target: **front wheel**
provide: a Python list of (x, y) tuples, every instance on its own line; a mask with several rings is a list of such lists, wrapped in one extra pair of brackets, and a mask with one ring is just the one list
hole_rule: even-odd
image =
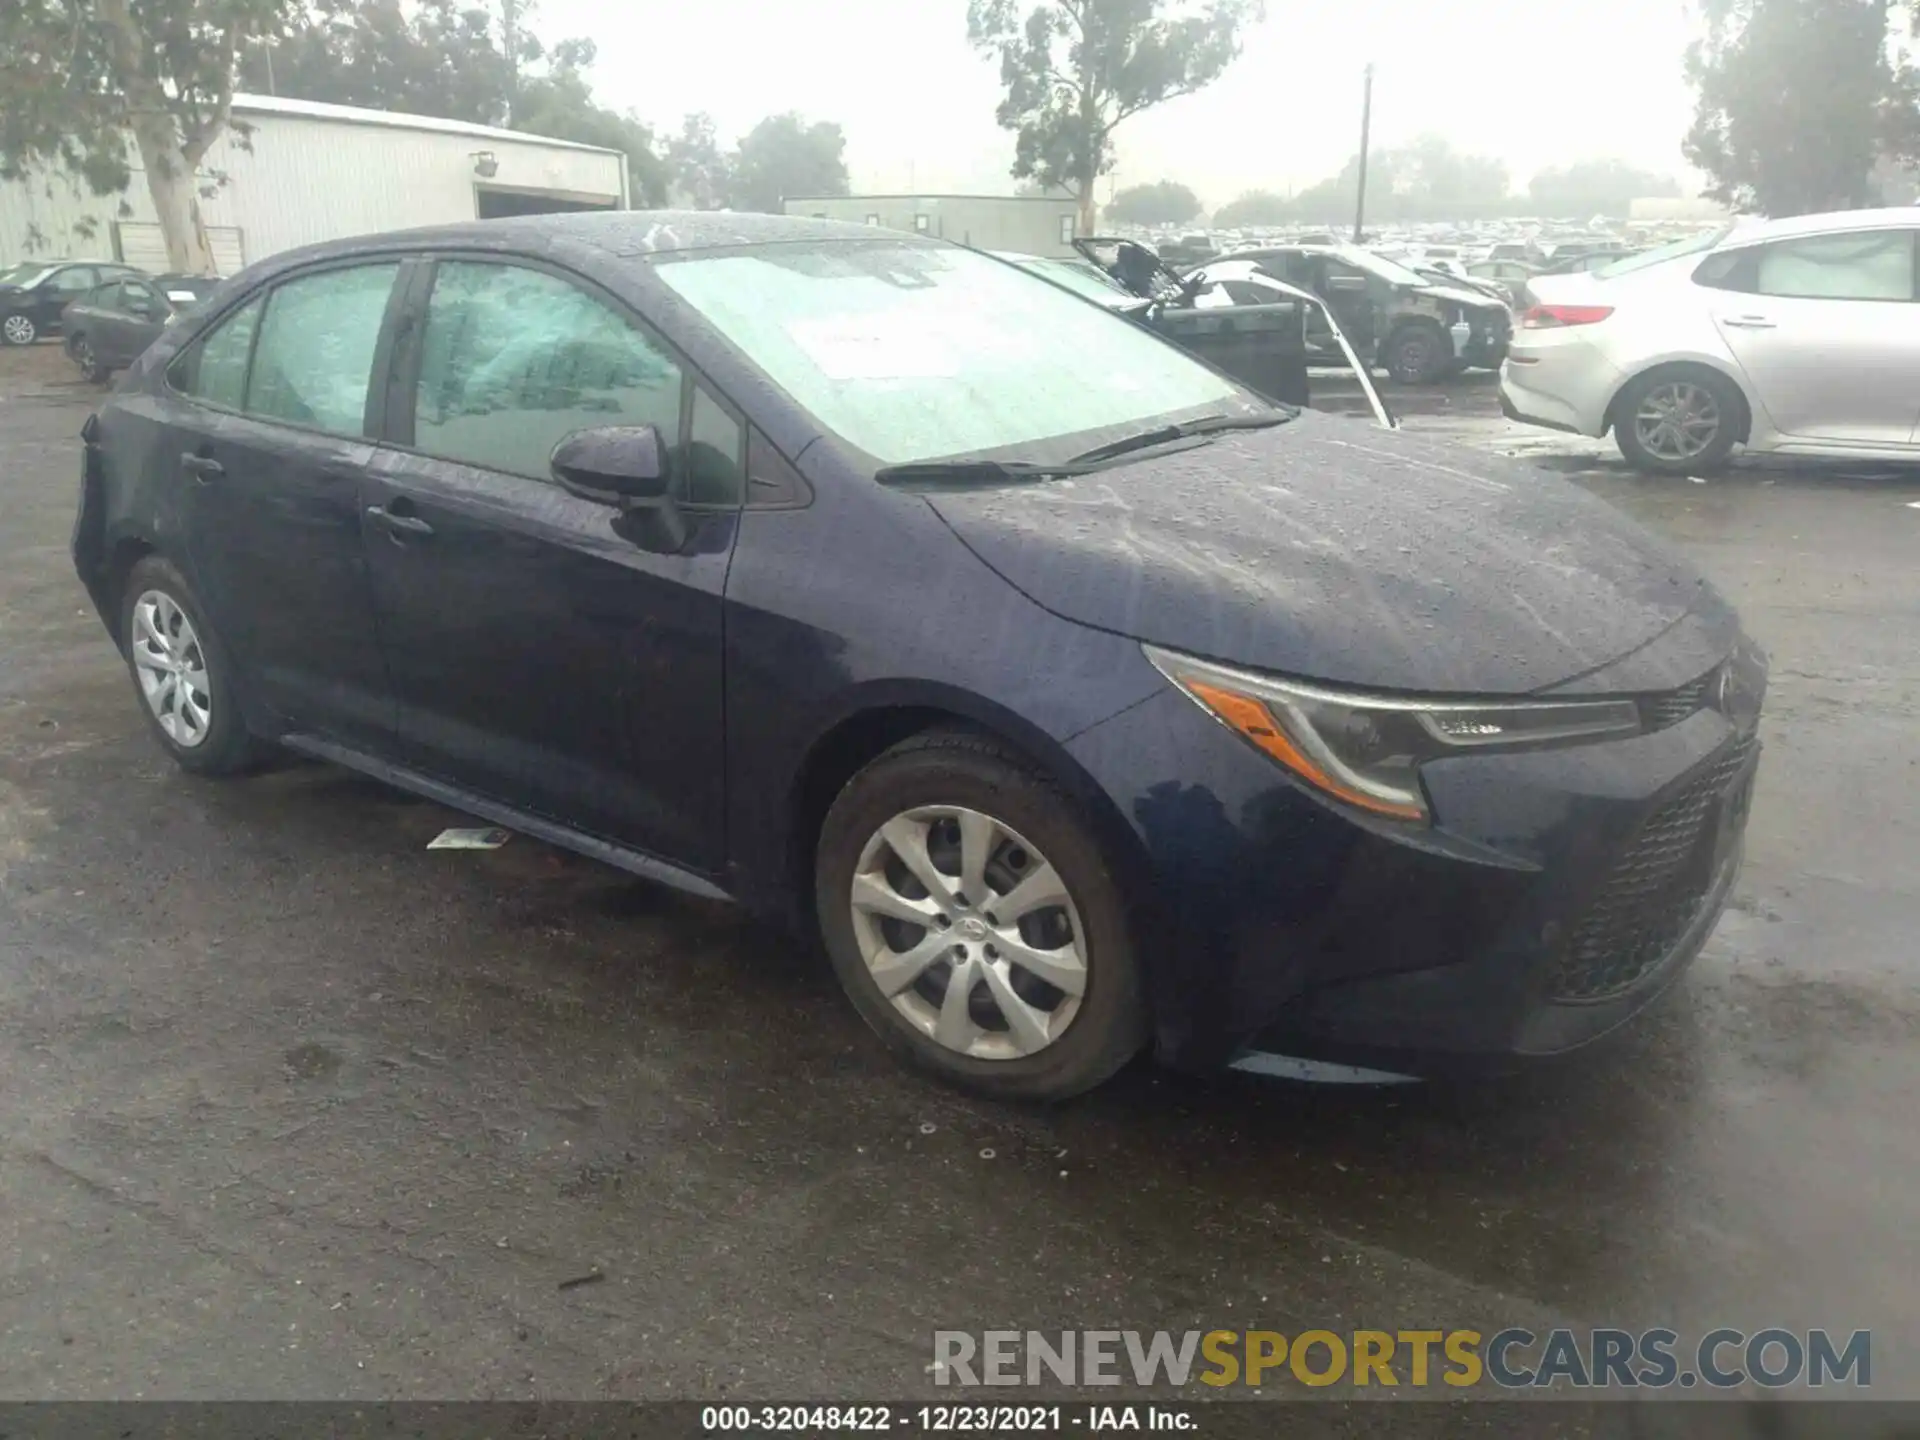
[(1453, 358), (1450, 340), (1436, 326), (1417, 324), (1404, 327), (1391, 335), (1386, 347), (1386, 367), (1392, 379), (1401, 384), (1426, 384), (1443, 378), (1451, 366)]
[(1145, 1040), (1145, 1012), (1123, 890), (1079, 810), (1056, 785), (1024, 762), (982, 737), (942, 730), (910, 739), (878, 758), (851, 780), (828, 812), (816, 851), (815, 902), (823, 939), (839, 979), (862, 1017), (898, 1055), (954, 1084), (996, 1098), (1058, 1101), (1096, 1086), (1138, 1053)]
[(1615, 440), (1624, 458), (1639, 471), (1665, 475), (1695, 475), (1717, 469), (1724, 463), (1736, 441), (1743, 402), (1736, 388), (1722, 376), (1704, 369), (1674, 369), (1654, 372), (1628, 382), (1614, 406)]
[(0, 323), (0, 339), (4, 339), (6, 344), (17, 346), (26, 346), (32, 344), (38, 337), (38, 328), (32, 317), (24, 314), (13, 314), (5, 317)]

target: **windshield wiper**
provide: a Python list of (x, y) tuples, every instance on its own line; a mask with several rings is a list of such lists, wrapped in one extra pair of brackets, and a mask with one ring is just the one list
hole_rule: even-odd
[(874, 473), (877, 482), (889, 485), (1029, 482), (1057, 477), (1087, 474), (1097, 467), (1076, 460), (1055, 464), (1010, 460), (974, 459), (964, 460), (910, 462), (883, 467)]
[(1227, 431), (1271, 428), (1286, 423), (1295, 417), (1291, 410), (1240, 416), (1214, 415), (1191, 421), (1163, 426), (1099, 446), (1074, 457), (1073, 464), (1090, 465), (1131, 453), (1184, 439)]
[(1239, 416), (1215, 415), (1161, 427), (1114, 441), (1058, 463), (1015, 460), (967, 459), (910, 462), (883, 467), (875, 472), (877, 482), (890, 485), (1030, 482), (1093, 473), (1113, 458), (1171, 442), (1225, 431), (1271, 428), (1293, 419), (1293, 410)]

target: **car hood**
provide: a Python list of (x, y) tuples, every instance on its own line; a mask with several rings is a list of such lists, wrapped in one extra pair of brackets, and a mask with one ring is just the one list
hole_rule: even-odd
[[(1710, 619), (1698, 632), (1721, 644), (1732, 614), (1704, 579), (1625, 515), (1559, 478), (1434, 440), (1304, 411), (1294, 422), (1268, 431), (1227, 434), (1195, 448), (1131, 462), (1079, 478), (927, 495), (928, 503), (978, 557), (1035, 602), (1067, 619), (1226, 663), (1357, 687), (1429, 693), (1520, 694), (1564, 685), (1651, 644), (1697, 607)], [(1686, 656), (1703, 671), (1719, 656)], [(1615, 677), (1647, 673), (1629, 665)]]
[(1472, 308), (1504, 309), (1498, 300), (1486, 293), (1463, 284), (1431, 282), (1419, 287), (1419, 293), (1429, 297)]

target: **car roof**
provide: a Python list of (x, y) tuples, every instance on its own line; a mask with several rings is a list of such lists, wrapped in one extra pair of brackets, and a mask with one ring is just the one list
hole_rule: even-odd
[(1752, 220), (1738, 223), (1727, 239), (1727, 243), (1744, 243), (1752, 241), (1832, 232), (1895, 227), (1920, 229), (1920, 205), (1802, 215), (1770, 220)]
[(603, 251), (617, 257), (830, 239), (932, 243), (925, 237), (861, 224), (791, 216), (727, 211), (585, 211), (583, 212), (512, 217), (355, 237), (306, 248), (301, 254), (348, 253), (394, 242), (438, 245), (472, 241), (484, 248), (515, 243), (537, 249), (558, 241)]

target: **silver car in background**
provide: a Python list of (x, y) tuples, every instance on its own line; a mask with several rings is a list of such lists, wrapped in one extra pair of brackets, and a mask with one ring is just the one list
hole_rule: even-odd
[(1737, 443), (1754, 452), (1887, 460), (1920, 459), (1920, 246), (1920, 209), (1904, 208), (1824, 214), (1726, 227), (1581, 274), (1536, 277), (1528, 285), (1533, 303), (1521, 317), (1501, 372), (1501, 409), (1512, 419), (1597, 437), (1611, 430), (1624, 457), (1638, 469), (1661, 474), (1698, 474), (1720, 465)]

